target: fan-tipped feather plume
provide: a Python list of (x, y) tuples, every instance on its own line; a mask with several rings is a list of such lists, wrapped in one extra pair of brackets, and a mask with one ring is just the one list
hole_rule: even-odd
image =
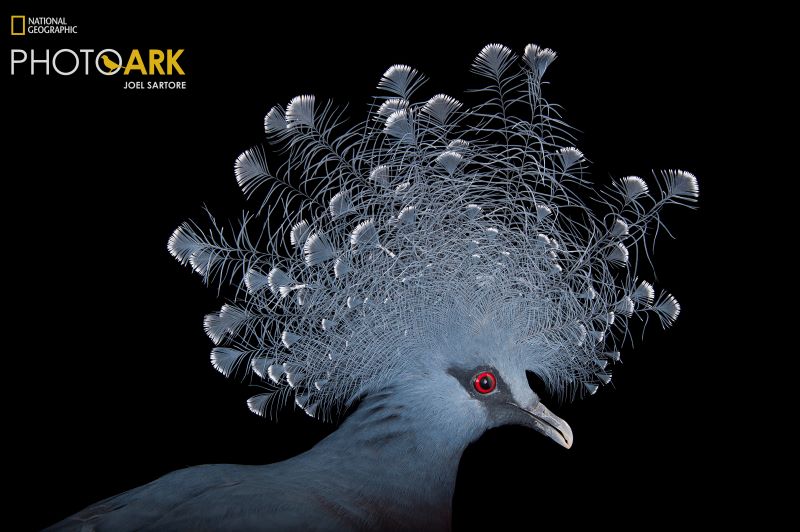
[(279, 107), (275, 106), (269, 111), (265, 117), (264, 125), (266, 133), (278, 136), (285, 134), (288, 126), (283, 110)]
[(453, 98), (443, 94), (438, 94), (430, 99), (422, 108), (423, 112), (431, 117), (435, 124), (441, 125), (445, 125), (454, 113), (462, 107), (462, 104)]
[(407, 109), (408, 107), (408, 102), (401, 98), (389, 98), (381, 104), (376, 114), (380, 117), (387, 118), (395, 112)]
[(234, 167), (235, 175), (238, 183), (244, 193), (248, 195), (260, 185), (270, 178), (263, 150), (259, 146), (245, 151), (238, 157)]
[(385, 90), (398, 96), (404, 100), (409, 100), (410, 96), (424, 83), (425, 79), (417, 70), (409, 66), (397, 64), (390, 67), (384, 74), (378, 84), (378, 88)]
[(535, 75), (537, 81), (541, 79), (545, 71), (556, 58), (556, 53), (552, 50), (548, 48), (542, 48), (534, 44), (530, 44), (525, 47), (524, 53), (525, 61)]
[(515, 56), (509, 48), (500, 44), (494, 43), (485, 46), (478, 55), (473, 64), (472, 70), (477, 74), (498, 81), (502, 78), (506, 72), (514, 63)]
[(315, 100), (315, 96), (311, 95), (303, 95), (293, 98), (287, 107), (286, 116), (286, 120), (289, 126), (303, 126), (314, 127)]
[(395, 64), (384, 73), (377, 86), (390, 94), (375, 101), (370, 118), (347, 130), (341, 112), (309, 95), (294, 97), (285, 109), (273, 106), (263, 121), (268, 137), (288, 159), (274, 175), (267, 170), (267, 157), (260, 146), (244, 152), (233, 165), (237, 181), (248, 196), (263, 190), (262, 202), (273, 219), (257, 225), (255, 217), (245, 216), (240, 232), (227, 239), (217, 225), (207, 234), (188, 222), (175, 230), (168, 243), (170, 252), (209, 281), (234, 284), (234, 300), (206, 318), (205, 327), (214, 344), (212, 365), (227, 376), (248, 368), (272, 390), (248, 400), (251, 411), (267, 416), (274, 394), (288, 393), (307, 414), (325, 419), (362, 393), (373, 391), (435, 352), (458, 358), (464, 339), (476, 339), (538, 374), (551, 389), (565, 397), (592, 393), (612, 379), (607, 363), (620, 361), (619, 348), (632, 318), (654, 313), (665, 327), (673, 323), (681, 308), (669, 293), (657, 296), (651, 283), (636, 280), (635, 269), (648, 246), (647, 238), (662, 222), (658, 214), (665, 205), (693, 203), (698, 195), (697, 179), (686, 171), (670, 170), (653, 177), (660, 199), (641, 177), (624, 177), (599, 188), (599, 199), (591, 199), (585, 159), (553, 107), (541, 96), (542, 78), (557, 54), (530, 44), (520, 58), (502, 44), (489, 44), (481, 50), (471, 67), (488, 85), (475, 93), (487, 97), (470, 108), (443, 93), (420, 101), (413, 97), (426, 79), (412, 67)]

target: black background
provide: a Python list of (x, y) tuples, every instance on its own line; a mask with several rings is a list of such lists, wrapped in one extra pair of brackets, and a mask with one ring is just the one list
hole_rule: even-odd
[(501, 42), (519, 51), (530, 41), (552, 48), (560, 55), (548, 72), (547, 98), (564, 106), (566, 120), (579, 130), (578, 146), (592, 161), (596, 181), (667, 168), (683, 168), (700, 177), (701, 198), (698, 211), (673, 209), (665, 215), (678, 240), (662, 238), (656, 246), (657, 283), (675, 294), (684, 308), (678, 323), (666, 333), (653, 326), (634, 350), (626, 349), (613, 386), (574, 404), (553, 407), (574, 428), (575, 446), (567, 452), (534, 433), (512, 427), (493, 431), (469, 448), (462, 461), (454, 503), (456, 528), (543, 520), (568, 529), (583, 523), (680, 523), (696, 511), (695, 522), (722, 516), (708, 500), (742, 473), (723, 457), (736, 438), (728, 435), (728, 387), (718, 367), (734, 365), (745, 340), (732, 338), (723, 317), (735, 302), (721, 287), (731, 273), (729, 250), (744, 234), (730, 228), (741, 202), (734, 185), (748, 178), (729, 162), (740, 157), (729, 142), (739, 128), (748, 87), (739, 77), (751, 59), (736, 47), (727, 22), (675, 7), (651, 13), (621, 12), (577, 13), (577, 8), (550, 13), (532, 5), (522, 9), (460, 6), (440, 13), (402, 8), (356, 14), (299, 5), (260, 13), (222, 8), (171, 13), (135, 8), (119, 14), (19, 7), (7, 14), (65, 16), (80, 28), (78, 36), (5, 37), (9, 48), (182, 48), (187, 91), (125, 91), (122, 77), (5, 75), (4, 127), (11, 140), (6, 142), (4, 254), (13, 271), (6, 276), (7, 344), (3, 374), (11, 517), (23, 529), (42, 527), (104, 497), (144, 483), (176, 468), (204, 463), (263, 463), (281, 460), (305, 450), (334, 428), (288, 410), (274, 423), (249, 414), (244, 401), (253, 389), (223, 378), (207, 363), (211, 344), (201, 329), (203, 315), (219, 307), (215, 294), (167, 254), (166, 243), (171, 231), (184, 219), (201, 219), (204, 203), (221, 219), (237, 216), (247, 204), (236, 186), (231, 167), (238, 153), (263, 139), (263, 116), (270, 107), (303, 92), (349, 104), (353, 116), (360, 118), (382, 72), (392, 63), (410, 63), (432, 78), (417, 96), (444, 92), (469, 101), (462, 91), (479, 83), (468, 71), (472, 59), (486, 42)]

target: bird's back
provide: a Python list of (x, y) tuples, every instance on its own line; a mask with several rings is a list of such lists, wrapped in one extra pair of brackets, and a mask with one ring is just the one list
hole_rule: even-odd
[(295, 476), (289, 474), (291, 460), (268, 466), (208, 465), (187, 468), (170, 473), (150, 483), (99, 502), (50, 527), (47, 531), (101, 531), (242, 530), (332, 530), (363, 529), (366, 524), (351, 510), (326, 497), (318, 496), (319, 491), (312, 481), (304, 480), (305, 475)]
[(430, 435), (420, 428), (418, 416), (410, 415), (391, 402), (392, 394), (384, 393), (365, 399), (337, 430), (308, 451), (284, 461), (262, 466), (249, 466), (225, 464), (196, 466), (172, 472), (148, 484), (99, 502), (51, 527), (47, 531), (202, 531), (209, 530), (254, 531), (258, 530), (293, 531), (449, 530), (452, 498), (458, 461), (466, 441), (452, 452), (451, 460), (442, 459), (438, 454), (414, 452), (430, 441)]

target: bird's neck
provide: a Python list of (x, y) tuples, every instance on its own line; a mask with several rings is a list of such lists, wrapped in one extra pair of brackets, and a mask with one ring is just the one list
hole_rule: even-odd
[(436, 402), (431, 398), (424, 407), (401, 401), (391, 389), (365, 399), (359, 407), (338, 429), (309, 452), (325, 457), (332, 471), (347, 480), (341, 484), (341, 490), (355, 490), (364, 502), (366, 511), (376, 510), (382, 521), (373, 524), (382, 529), (448, 530), (450, 526), (452, 501), (460, 458), (467, 445), (480, 435), (468, 432), (469, 423), (457, 423), (444, 412), (437, 412), (431, 404)]

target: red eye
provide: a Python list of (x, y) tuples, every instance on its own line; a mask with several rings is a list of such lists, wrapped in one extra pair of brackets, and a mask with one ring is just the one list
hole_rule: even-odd
[(480, 373), (475, 377), (474, 382), (474, 386), (477, 391), (482, 394), (488, 394), (495, 390), (496, 386), (496, 378), (491, 372), (485, 371)]

